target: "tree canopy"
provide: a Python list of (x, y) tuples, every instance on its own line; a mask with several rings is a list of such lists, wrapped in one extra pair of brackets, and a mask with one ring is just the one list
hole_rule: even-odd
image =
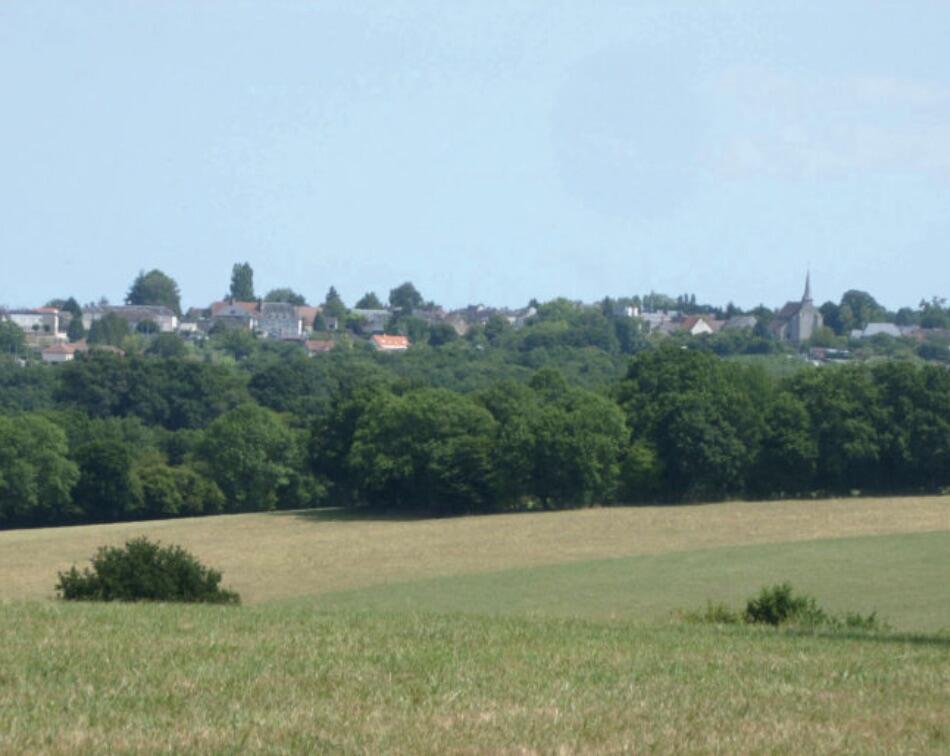
[(268, 302), (283, 303), (288, 303), (297, 306), (305, 306), (307, 302), (304, 296), (296, 292), (292, 288), (286, 287), (271, 289), (264, 297), (264, 301)]
[(384, 306), (382, 302), (374, 292), (366, 292), (358, 301), (355, 306), (356, 309), (383, 309)]
[(180, 295), (178, 285), (174, 280), (158, 269), (154, 269), (146, 273), (141, 270), (133, 282), (125, 298), (126, 303), (132, 305), (143, 305), (164, 306), (170, 308), (176, 315), (181, 316)]
[(255, 297), (253, 277), (253, 270), (251, 266), (248, 262), (234, 264), (232, 270), (229, 296), (235, 300), (240, 301), (254, 301)]

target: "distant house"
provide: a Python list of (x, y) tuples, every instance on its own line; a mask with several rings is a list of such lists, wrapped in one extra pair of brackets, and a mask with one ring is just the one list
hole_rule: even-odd
[(693, 315), (685, 318), (680, 324), (680, 330), (694, 336), (716, 333), (721, 330), (725, 323), (710, 316), (704, 315)]
[(313, 357), (319, 354), (323, 354), (332, 351), (336, 344), (333, 340), (326, 339), (328, 340), (307, 340), (304, 344), (309, 356)]
[(789, 302), (777, 312), (769, 327), (775, 337), (780, 340), (800, 343), (809, 340), (823, 325), (823, 318), (819, 310), (814, 306), (810, 289), (810, 273), (806, 278), (804, 293), (801, 302)]
[(61, 333), (61, 315), (59, 309), (42, 307), (41, 308), (9, 310), (5, 312), (6, 319), (19, 327), (27, 334), (45, 334), (51, 336), (55, 336)]
[(41, 352), (41, 358), (44, 363), (50, 364), (54, 364), (72, 361), (77, 353), (83, 352), (87, 350), (86, 342), (83, 340), (72, 343), (57, 343), (45, 348)]
[(612, 307), (612, 314), (616, 317), (621, 317), (634, 318), (639, 316), (641, 310), (637, 306), (628, 304), (614, 303)]
[(865, 329), (853, 329), (850, 335), (853, 338), (865, 339), (880, 335), (885, 335), (895, 338), (899, 338), (912, 332), (911, 330), (906, 334), (900, 326), (892, 323), (880, 322), (866, 324)]
[(662, 327), (675, 321), (680, 317), (679, 311), (660, 311), (658, 312), (641, 312), (638, 317), (641, 322), (647, 326), (650, 332), (663, 331), (671, 332), (676, 329), (666, 329)]
[(211, 303), (211, 323), (212, 327), (216, 325), (229, 329), (240, 330), (256, 330), (258, 322), (258, 302), (245, 302), (234, 300)]
[(294, 305), (288, 303), (262, 302), (258, 319), (257, 328), (270, 338), (283, 339), (297, 339), (303, 335), (303, 325)]
[(357, 309), (350, 310), (351, 316), (356, 317), (361, 322), (360, 329), (363, 334), (382, 334), (392, 315), (390, 311), (386, 309)]
[(313, 327), (314, 319), (315, 321), (317, 315), (321, 312), (321, 308), (317, 306), (302, 305), (300, 306), (295, 306), (295, 311), (297, 316), (301, 321), (304, 332), (310, 331)]
[(396, 351), (403, 351), (408, 349), (410, 345), (409, 339), (405, 336), (380, 334), (376, 334), (371, 337), (371, 343), (377, 351), (383, 351), (387, 352)]
[(83, 308), (82, 318), (84, 327), (87, 331), (91, 328), (93, 323), (110, 314), (123, 319), (128, 323), (130, 330), (135, 330), (141, 323), (150, 321), (154, 323), (160, 332), (173, 332), (177, 330), (178, 324), (178, 318), (170, 308), (162, 306), (144, 305), (124, 305), (120, 306), (102, 305), (95, 305)]

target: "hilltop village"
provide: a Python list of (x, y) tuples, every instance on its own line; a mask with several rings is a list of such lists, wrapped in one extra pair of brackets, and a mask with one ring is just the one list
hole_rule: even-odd
[[(206, 305), (181, 309), (176, 281), (160, 271), (141, 272), (134, 281), (123, 304), (110, 304), (105, 300), (80, 306), (74, 298), (49, 300), (44, 306), (28, 308), (0, 308), (0, 328), (7, 327), (0, 349), (21, 359), (38, 357), (45, 363), (67, 362), (88, 349), (111, 350), (119, 355), (161, 334), (173, 334), (188, 342), (200, 343), (211, 336), (235, 333), (298, 345), (311, 357), (339, 348), (363, 347), (381, 352), (403, 352), (415, 345), (440, 346), (459, 339), (479, 340), (553, 320), (575, 322), (600, 317), (614, 325), (617, 350), (630, 353), (648, 340), (677, 339), (710, 346), (716, 352), (760, 354), (782, 351), (817, 362), (844, 361), (863, 354), (910, 355), (945, 362), (950, 354), (950, 310), (943, 299), (922, 300), (919, 306), (889, 313), (867, 293), (854, 290), (845, 293), (839, 303), (829, 301), (819, 307), (813, 300), (810, 275), (806, 275), (803, 296), (774, 309), (760, 306), (746, 312), (730, 304), (725, 307), (698, 304), (692, 295), (673, 297), (655, 293), (589, 303), (561, 299), (542, 304), (534, 300), (520, 309), (474, 305), (452, 311), (425, 300), (409, 281), (391, 290), (386, 303), (371, 291), (349, 308), (332, 286), (321, 304), (313, 304), (290, 288), (275, 289), (260, 297), (254, 295), (253, 271), (247, 263), (234, 265), (229, 295)], [(611, 351), (611, 338), (603, 346)]]

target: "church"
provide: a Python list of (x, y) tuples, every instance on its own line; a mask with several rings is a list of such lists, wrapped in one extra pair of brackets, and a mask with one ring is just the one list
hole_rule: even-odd
[(812, 337), (823, 325), (823, 319), (820, 311), (814, 305), (811, 294), (810, 272), (806, 274), (805, 290), (801, 302), (789, 302), (777, 312), (770, 326), (772, 332), (777, 339), (799, 343), (806, 341)]

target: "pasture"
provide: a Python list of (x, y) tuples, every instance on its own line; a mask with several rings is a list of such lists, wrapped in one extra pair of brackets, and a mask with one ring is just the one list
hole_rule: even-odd
[[(428, 520), (371, 518), (331, 510), (0, 532), (0, 752), (219, 751), (447, 752), (456, 751), (882, 751), (945, 752), (950, 746), (950, 497), (752, 503), (589, 510)], [(246, 604), (240, 608), (157, 605), (68, 605), (50, 600), (58, 569), (86, 561), (96, 547), (142, 534), (186, 547), (224, 573), (224, 584), (241, 592)], [(832, 611), (876, 611), (894, 627), (889, 633), (803, 632), (767, 628), (684, 625), (673, 618), (673, 609), (700, 607), (708, 598), (737, 606), (762, 585), (787, 579)]]

